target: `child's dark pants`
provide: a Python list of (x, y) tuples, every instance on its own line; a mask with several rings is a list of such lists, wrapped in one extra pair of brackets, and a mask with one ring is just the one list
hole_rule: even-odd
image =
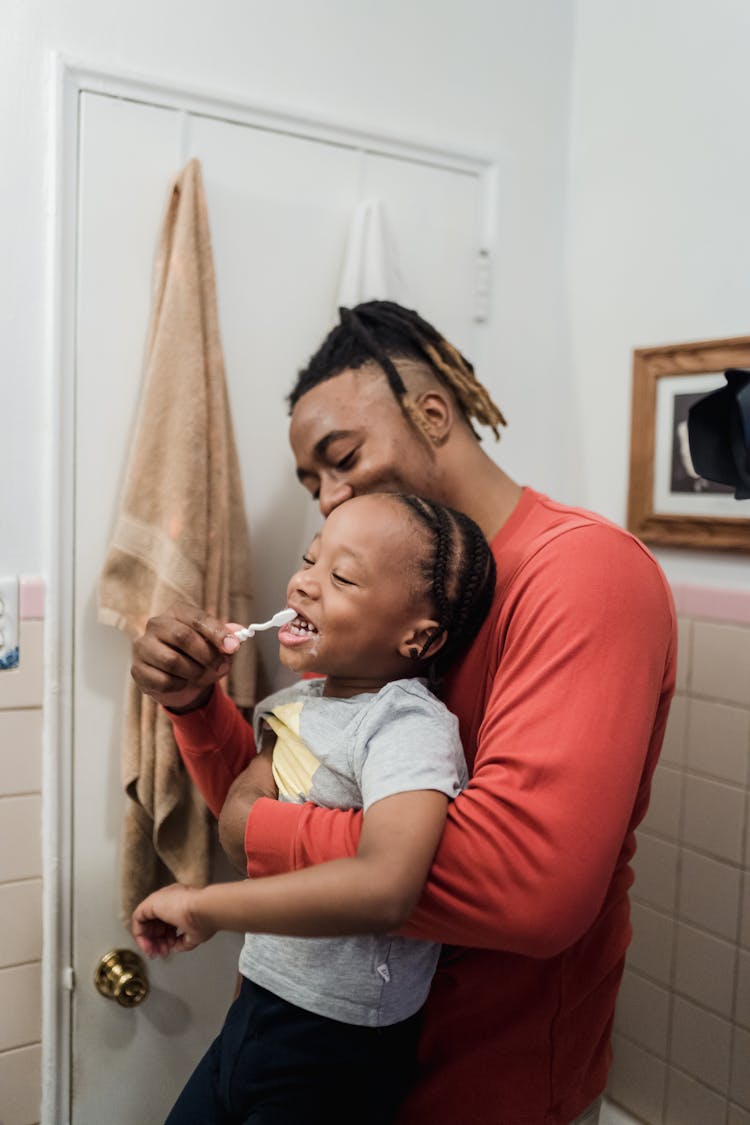
[(420, 1022), (419, 1014), (390, 1027), (374, 1028), (345, 1024), (301, 1009), (243, 978), (240, 994), (230, 1008), (222, 1030), (196, 1068), (171, 1111), (165, 1125), (324, 1125), (388, 1125), (413, 1079)]

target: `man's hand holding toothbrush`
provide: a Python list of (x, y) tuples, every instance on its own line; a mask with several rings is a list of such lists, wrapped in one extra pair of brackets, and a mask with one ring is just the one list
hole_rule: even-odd
[(226, 675), (230, 667), (232, 657), (242, 642), (234, 636), (240, 625), (224, 623), (190, 603), (175, 602), (165, 613), (149, 619), (144, 633), (133, 645), (131, 673), (138, 688), (157, 702), (174, 711), (188, 711), (203, 706), (210, 699), (214, 684)]
[(281, 627), (295, 617), (295, 610), (282, 609), (266, 622), (254, 623), (244, 628), (234, 623), (225, 624), (192, 604), (176, 602), (163, 614), (149, 619), (144, 634), (134, 643), (131, 673), (139, 689), (159, 703), (176, 712), (190, 711), (205, 705), (210, 699), (214, 684), (229, 672), (232, 657), (242, 642), (262, 630)]

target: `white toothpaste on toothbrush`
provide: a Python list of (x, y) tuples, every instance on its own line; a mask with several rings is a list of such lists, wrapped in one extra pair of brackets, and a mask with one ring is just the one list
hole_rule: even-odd
[(241, 629), (233, 634), (236, 639), (241, 642), (255, 635), (256, 632), (262, 631), (272, 628), (279, 628), (291, 622), (297, 614), (293, 609), (287, 608), (274, 614), (272, 618), (265, 622), (259, 623), (253, 623), (245, 628)]

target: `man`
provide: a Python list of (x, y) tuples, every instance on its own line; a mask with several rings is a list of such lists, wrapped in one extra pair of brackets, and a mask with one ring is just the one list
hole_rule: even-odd
[[(498, 570), (497, 596), (490, 617), (469, 651), (447, 678), (443, 699), (457, 715), (472, 782), (453, 804), (427, 887), (404, 933), (446, 945), (424, 1014), (419, 1080), (399, 1117), (400, 1125), (557, 1125), (596, 1120), (595, 1104), (607, 1080), (613, 1010), (630, 932), (627, 894), (635, 829), (645, 812), (674, 686), (676, 655), (675, 615), (665, 578), (640, 542), (595, 515), (560, 505), (514, 482), (483, 452), (471, 420), (496, 428), (504, 421), (467, 361), (417, 314), (387, 302), (371, 302), (348, 311), (301, 374), (291, 397), (291, 440), (300, 480), (326, 515), (353, 494), (397, 490), (425, 495), (470, 514), (490, 539)], [(247, 738), (237, 709), (213, 685), (226, 669), (234, 645), (224, 624), (180, 605), (152, 623), (135, 647), (133, 674), (139, 686), (170, 708), (184, 762), (214, 808), (221, 809), (220, 832), (227, 851), (257, 877), (355, 853), (360, 814), (259, 800), (243, 770), (248, 761)]]

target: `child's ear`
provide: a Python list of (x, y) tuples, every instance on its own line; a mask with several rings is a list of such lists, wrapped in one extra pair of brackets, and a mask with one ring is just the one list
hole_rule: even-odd
[[(426, 659), (435, 655), (445, 643), (447, 639), (447, 633), (440, 629), (439, 623), (433, 619), (422, 619), (412, 625), (399, 644), (398, 650), (401, 655), (413, 660), (418, 660), (427, 645), (423, 658)], [(429, 643), (434, 636), (434, 643)]]

